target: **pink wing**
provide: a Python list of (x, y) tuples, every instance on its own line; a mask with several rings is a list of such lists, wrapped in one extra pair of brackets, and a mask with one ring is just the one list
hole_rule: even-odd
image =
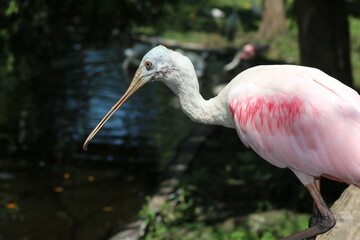
[(302, 79), (302, 88), (295, 84), (301, 78), (297, 77), (293, 87), (288, 87), (277, 85), (281, 83), (290, 86), (293, 82), (275, 82), (267, 87), (273, 86), (273, 91), (266, 90), (266, 94), (260, 91), (254, 94), (249, 93), (231, 97), (229, 104), (230, 110), (233, 116), (238, 134), (242, 141), (266, 160), (279, 167), (286, 167), (309, 176), (325, 176), (349, 183), (360, 184), (360, 111), (347, 100), (354, 99), (359, 102), (359, 96), (345, 86), (339, 90), (322, 82), (311, 79)]

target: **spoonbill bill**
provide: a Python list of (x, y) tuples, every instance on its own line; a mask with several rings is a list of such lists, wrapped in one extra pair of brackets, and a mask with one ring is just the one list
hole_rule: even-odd
[(309, 228), (293, 234), (285, 239), (289, 240), (314, 239), (317, 235), (326, 232), (335, 225), (335, 219), (322, 197), (320, 191), (320, 178), (325, 177), (360, 187), (360, 97), (357, 92), (321, 71), (317, 69), (308, 67), (291, 65), (269, 65), (253, 67), (242, 72), (233, 79), (216, 97), (206, 100), (199, 94), (199, 85), (193, 65), (189, 59), (180, 53), (170, 50), (163, 46), (157, 46), (149, 51), (143, 58), (128, 89), (123, 96), (111, 109), (89, 135), (84, 144), (85, 151), (89, 142), (112, 115), (135, 91), (148, 82), (159, 81), (168, 86), (179, 98), (183, 112), (194, 121), (206, 124), (220, 125), (236, 129), (242, 143), (251, 148), (264, 159), (277, 167), (290, 169), (308, 190), (314, 201), (314, 213), (309, 222)]

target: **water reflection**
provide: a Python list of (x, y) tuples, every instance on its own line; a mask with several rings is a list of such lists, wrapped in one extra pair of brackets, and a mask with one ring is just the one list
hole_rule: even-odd
[[(125, 164), (121, 165), (104, 166), (84, 164), (56, 166), (41, 168), (22, 169), (22, 171), (13, 173), (13, 179), (2, 184), (2, 199), (6, 200), (8, 209), (1, 214), (1, 236), (5, 239), (99, 239), (111, 231), (119, 224), (123, 223), (134, 217), (139, 207), (143, 202), (143, 198), (153, 186), (154, 182), (147, 182), (151, 177), (151, 166), (141, 165), (133, 166), (141, 170), (135, 175), (129, 175), (135, 171)], [(16, 208), (10, 208), (13, 204)]]
[(17, 91), (19, 95), (18, 114), (13, 114), (9, 122), (16, 130), (4, 140), (7, 149), (0, 159), (0, 239), (102, 239), (119, 225), (133, 219), (144, 201), (144, 197), (152, 192), (156, 185), (159, 168), (174, 155), (175, 146), (195, 126), (181, 112), (173, 108), (170, 103), (173, 96), (169, 90), (159, 84), (151, 84), (134, 95), (107, 123), (89, 146), (89, 152), (82, 151), (81, 146), (87, 135), (127, 88), (130, 81), (122, 72), (123, 49), (113, 48), (104, 48), (76, 51), (69, 55), (51, 59), (51, 64), (32, 64), (40, 69), (29, 69), (28, 79)]

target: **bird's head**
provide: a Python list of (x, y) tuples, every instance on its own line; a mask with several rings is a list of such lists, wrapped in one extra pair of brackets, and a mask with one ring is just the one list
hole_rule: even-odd
[(169, 79), (175, 79), (178, 77), (169, 77), (169, 74), (176, 74), (176, 66), (182, 65), (182, 63), (186, 62), (185, 67), (189, 65), (193, 68), (193, 66), (188, 58), (163, 46), (157, 46), (150, 50), (143, 58), (140, 64), (128, 89), (120, 99), (110, 110), (103, 118), (93, 130), (89, 135), (85, 142), (83, 146), (84, 150), (87, 150), (88, 145), (91, 140), (106, 122), (120, 107), (132, 94), (142, 86), (147, 83), (151, 81), (163, 81), (167, 85), (174, 90), (175, 88), (171, 86), (179, 84), (172, 81), (169, 84)]

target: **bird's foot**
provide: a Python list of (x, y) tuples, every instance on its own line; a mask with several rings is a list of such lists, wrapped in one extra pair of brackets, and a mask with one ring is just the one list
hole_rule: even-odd
[(306, 185), (309, 192), (312, 196), (314, 201), (314, 208), (313, 215), (309, 222), (309, 228), (293, 234), (287, 237), (282, 240), (315, 240), (316, 236), (326, 232), (335, 226), (336, 222), (333, 215), (326, 205), (319, 191), (319, 187), (314, 183)]
[(283, 240), (315, 240), (316, 236), (318, 235), (326, 232), (335, 226), (336, 222), (334, 217), (331, 213), (323, 216), (319, 215), (314, 217), (314, 215), (310, 220), (310, 224), (311, 226), (307, 229), (297, 232), (287, 237), (282, 239)]

